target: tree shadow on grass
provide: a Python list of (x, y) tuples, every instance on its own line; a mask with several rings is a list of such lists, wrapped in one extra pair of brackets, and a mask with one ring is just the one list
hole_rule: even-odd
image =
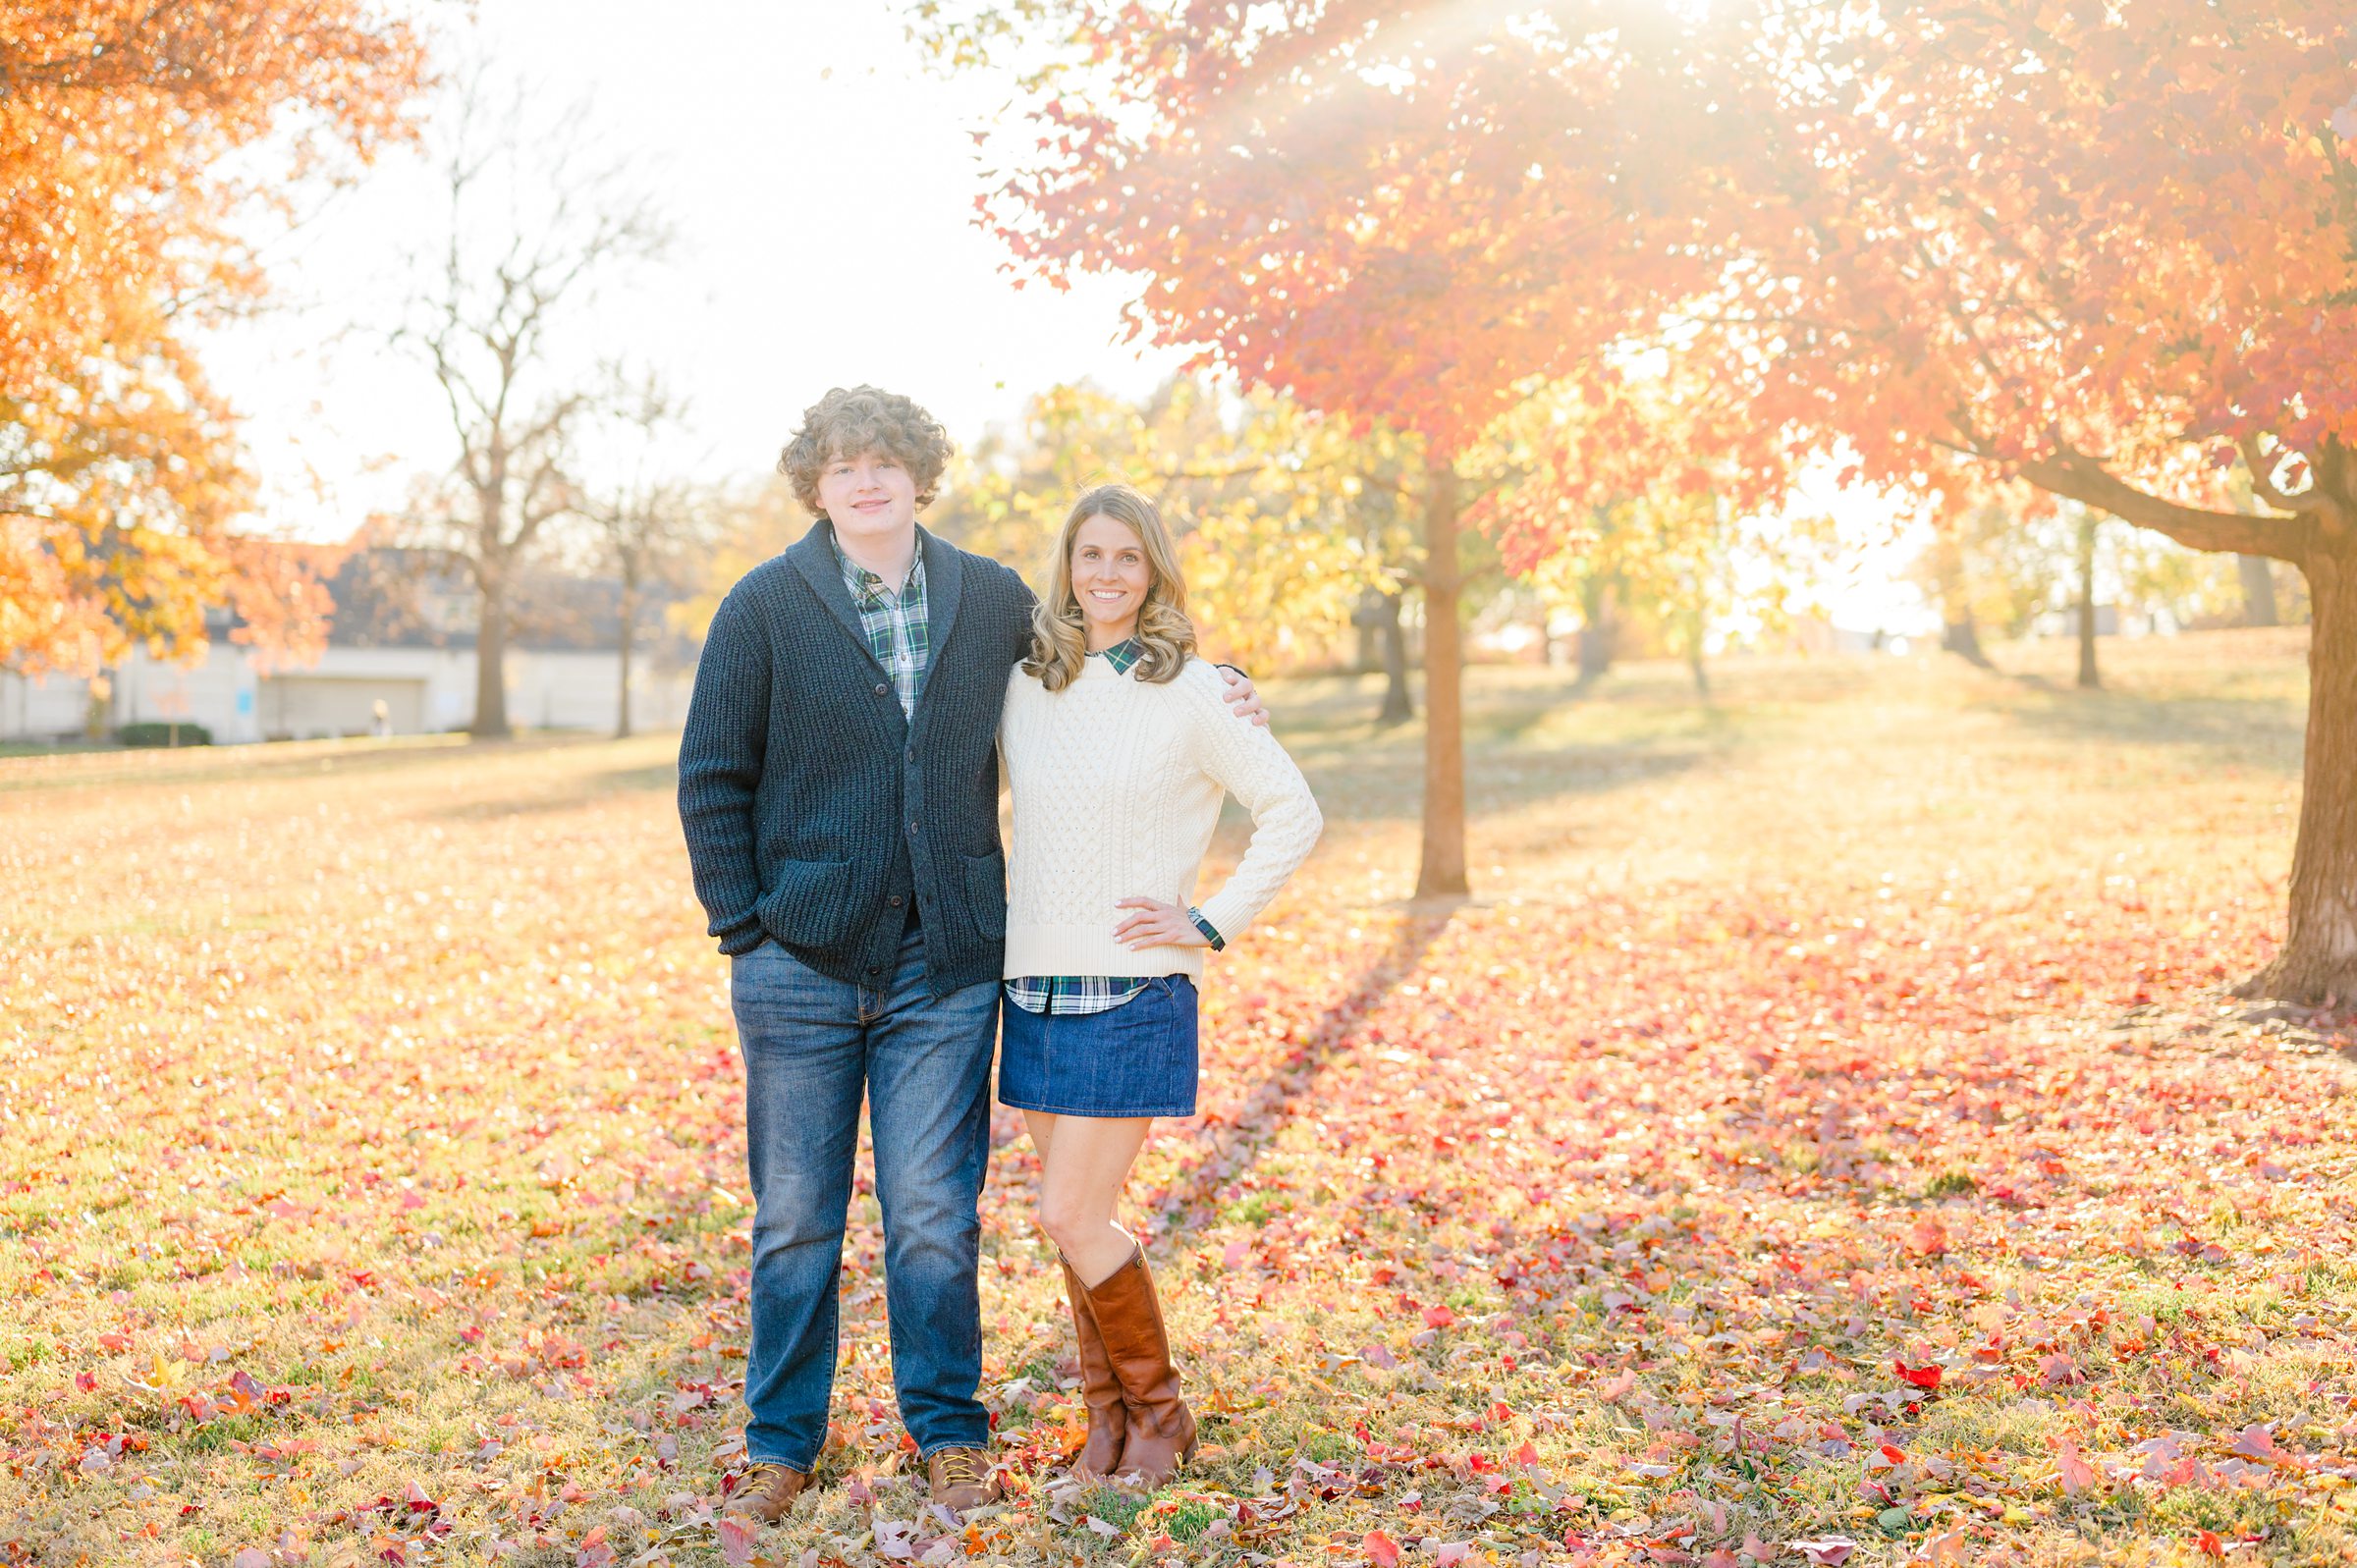
[[(1682, 744), (1672, 746), (1578, 744), (1543, 749), (1517, 748), (1498, 754), (1477, 753), (1467, 758), (1467, 813), (1479, 817), (1575, 796), (1603, 794), (1670, 778), (1721, 758), (1723, 750)], [(1304, 772), (1328, 821), (1414, 820), (1421, 809), (1424, 765), (1420, 753), (1394, 752), (1312, 754), (1302, 759)]]
[(2010, 677), (2022, 690), (2017, 698), (1986, 704), (2017, 725), (2043, 736), (2072, 740), (2094, 739), (2112, 744), (2183, 748), (2209, 753), (2211, 760), (2291, 775), (2300, 773), (2304, 754), (2305, 715), (2277, 700), (2148, 695), (2111, 689), (2081, 691), (2034, 674)]
[(667, 760), (658, 764), (607, 770), (581, 775), (532, 792), (460, 802), (423, 811), (419, 815), (445, 820), (477, 822), (546, 814), (576, 809), (616, 795), (676, 791), (677, 762)]
[(1307, 1040), (1297, 1045), (1246, 1093), (1220, 1128), (1205, 1128), (1200, 1148), (1181, 1162), (1160, 1193), (1146, 1196), (1165, 1221), (1162, 1241), (1175, 1245), (1218, 1218), (1212, 1201), (1219, 1191), (1253, 1168), (1290, 1120), (1296, 1108), (1314, 1100), (1324, 1071), (1381, 998), (1414, 971), (1448, 928), (1461, 901), (1416, 909), (1403, 921), (1390, 943), (1310, 1028)]

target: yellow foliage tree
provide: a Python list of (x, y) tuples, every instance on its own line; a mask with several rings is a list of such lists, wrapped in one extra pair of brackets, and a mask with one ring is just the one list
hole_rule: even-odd
[[(245, 622), (241, 635), (265, 647), (298, 652), (325, 630), (317, 552), (283, 549), (239, 528), (252, 498), (230, 409), (206, 383), (189, 350), (189, 330), (261, 292), (262, 272), (233, 220), (340, 148), (363, 157), (406, 129), (401, 116), (423, 68), (412, 29), (356, 0), (28, 0), (0, 9), (0, 662), (22, 670), (96, 670), (140, 643), (159, 655), (190, 655), (205, 645), (204, 609), (227, 603)], [(285, 158), (232, 160), (266, 144)]]

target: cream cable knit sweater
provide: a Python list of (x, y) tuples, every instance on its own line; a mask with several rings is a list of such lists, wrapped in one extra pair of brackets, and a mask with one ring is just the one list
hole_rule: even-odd
[[(1000, 729), (1000, 747), (1013, 794), (1014, 814), (1004, 976), (1202, 974), (1205, 947), (1170, 946), (1131, 950), (1113, 939), (1123, 897), (1143, 896), (1199, 908), (1226, 941), (1233, 941), (1267, 905), (1316, 843), (1323, 818), (1298, 768), (1269, 730), (1234, 717), (1216, 667), (1191, 657), (1169, 683), (1146, 684), (1090, 656), (1074, 683), (1054, 694), (1017, 666), (1011, 674)], [(1255, 828), (1245, 853), (1224, 888), (1197, 901), (1193, 888), (1228, 791), (1251, 812)]]

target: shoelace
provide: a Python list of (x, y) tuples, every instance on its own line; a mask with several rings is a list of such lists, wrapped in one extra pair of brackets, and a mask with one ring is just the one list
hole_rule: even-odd
[(767, 1485), (773, 1477), (783, 1476), (786, 1467), (770, 1462), (755, 1462), (747, 1466), (740, 1474), (737, 1489), (738, 1493), (749, 1493)]
[(969, 1486), (986, 1484), (991, 1468), (979, 1450), (968, 1448), (955, 1448), (942, 1451), (937, 1457), (940, 1466), (943, 1483), (950, 1486)]

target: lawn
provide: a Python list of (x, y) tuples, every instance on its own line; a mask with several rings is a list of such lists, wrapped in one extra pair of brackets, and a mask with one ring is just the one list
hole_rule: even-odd
[(2246, 1011), (2224, 994), (2276, 941), (2298, 782), (2302, 673), (2297, 632), (2105, 643), (2112, 690), (2071, 692), (2061, 650), (2001, 649), (2001, 676), (1940, 657), (1729, 661), (1703, 706), (1675, 669), (1635, 666), (1577, 698), (1560, 672), (1477, 670), (1471, 691), (1474, 901), (1411, 905), (1419, 735), (1374, 730), (1364, 681), (1279, 683), (1271, 699), (1330, 811), (1318, 858), (1207, 983), (1204, 1115), (1164, 1129), (1131, 1188), (1208, 1441), (1198, 1464), (1152, 1500), (1052, 1484), (1081, 1422), (1053, 1257), (1024, 1219), (1035, 1164), (1003, 1113), (985, 1206), (986, 1385), (1014, 1495), (959, 1531), (925, 1518), (891, 1408), (873, 1198), (855, 1199), (828, 1487), (778, 1531), (725, 1540), (714, 1514), (739, 1429), (748, 1210), (725, 966), (701, 936), (672, 803), (671, 740), (358, 743), (0, 761), (0, 1564), (883, 1563), (1738, 1563), (2344, 1561), (2357, 1552), (2355, 1025)]

